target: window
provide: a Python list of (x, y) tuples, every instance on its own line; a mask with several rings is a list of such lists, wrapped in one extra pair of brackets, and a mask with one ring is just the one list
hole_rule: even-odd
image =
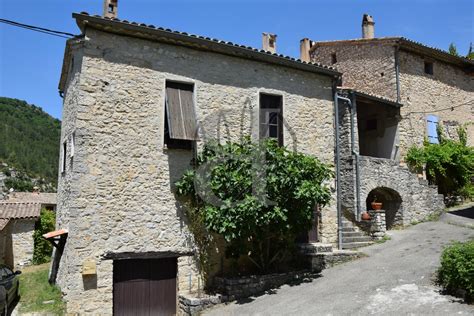
[(260, 94), (260, 139), (269, 138), (273, 138), (277, 140), (279, 145), (282, 146), (283, 144), (283, 129), (282, 96), (271, 95), (265, 94)]
[(73, 132), (70, 138), (70, 142), (71, 146), (70, 151), (70, 158), (73, 158), (74, 157), (75, 147), (75, 133)]
[(439, 119), (436, 115), (428, 115), (426, 120), (427, 122), (427, 136), (429, 143), (438, 144), (439, 144), (439, 138), (437, 130)]
[(337, 58), (336, 53), (332, 53), (334, 54), (331, 54), (331, 60), (332, 64), (338, 63), (337, 62)]
[(168, 148), (185, 149), (192, 149), (192, 141), (197, 140), (197, 130), (193, 97), (193, 85), (173, 82), (166, 82), (165, 118), (164, 141)]
[(62, 159), (61, 166), (61, 173), (65, 173), (66, 169), (66, 155), (67, 143), (65, 140), (62, 145), (62, 150), (61, 161)]
[(434, 75), (433, 74), (433, 63), (428, 61), (425, 61), (424, 64), (424, 70), (426, 74)]

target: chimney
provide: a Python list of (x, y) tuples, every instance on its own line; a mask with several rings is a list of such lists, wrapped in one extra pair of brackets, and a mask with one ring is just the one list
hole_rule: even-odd
[(305, 62), (310, 62), (311, 60), (310, 54), (311, 44), (312, 44), (310, 40), (307, 38), (305, 38), (300, 41), (300, 59)]
[(275, 34), (267, 33), (263, 33), (262, 40), (262, 46), (263, 50), (268, 51), (272, 53), (276, 53), (276, 39), (277, 35)]
[(365, 39), (373, 39), (374, 37), (374, 27), (375, 21), (374, 23), (373, 17), (367, 14), (365, 14), (363, 15), (362, 26), (362, 38)]
[(104, 0), (103, 15), (103, 17), (110, 18), (117, 18), (118, 0)]

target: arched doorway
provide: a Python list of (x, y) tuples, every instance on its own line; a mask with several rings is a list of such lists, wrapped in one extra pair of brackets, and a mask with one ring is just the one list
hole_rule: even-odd
[(392, 189), (385, 187), (379, 187), (372, 190), (368, 195), (366, 201), (366, 205), (368, 210), (372, 209), (370, 204), (375, 200), (383, 204), (382, 209), (385, 210), (386, 218), (386, 228), (391, 229), (395, 225), (402, 225), (402, 200), (398, 192)]

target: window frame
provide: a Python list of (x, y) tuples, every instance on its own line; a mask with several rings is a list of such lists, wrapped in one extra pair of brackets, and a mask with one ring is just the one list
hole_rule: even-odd
[(67, 162), (66, 164), (67, 156), (67, 140), (65, 140), (62, 142), (62, 146), (61, 151), (62, 151), (61, 160), (61, 174), (65, 174), (66, 170)]
[[(427, 114), (425, 119), (426, 129), (426, 135), (429, 143), (432, 144), (439, 144), (439, 136), (437, 130), (440, 123), (439, 116), (438, 116), (434, 114)], [(430, 136), (430, 123), (435, 123), (435, 129), (436, 137), (432, 136)], [(432, 118), (436, 118), (436, 121), (432, 120), (429, 119)]]
[(188, 150), (193, 149), (195, 140), (174, 139), (170, 137), (169, 128), (170, 124), (170, 120), (168, 116), (167, 103), (167, 89), (169, 83), (174, 84), (191, 86), (192, 90), (193, 114), (196, 121), (196, 129), (198, 125), (197, 123), (196, 102), (196, 83), (192, 81), (185, 81), (177, 79), (170, 79), (166, 78), (164, 82), (163, 105), (162, 109), (163, 117), (163, 123), (161, 143), (164, 149), (184, 149)]
[[(284, 146), (284, 98), (283, 94), (279, 94), (263, 91), (259, 91), (258, 104), (258, 119), (258, 130), (259, 140), (270, 138), (277, 140), (279, 146)], [(279, 106), (274, 108), (270, 107), (262, 107), (262, 100), (264, 96), (271, 97), (275, 97), (279, 98)], [(277, 112), (277, 137), (270, 137), (270, 121), (269, 123), (270, 114)], [(265, 134), (262, 132), (262, 125), (266, 125), (267, 127)], [(267, 123), (262, 122), (263, 113), (265, 113), (265, 119)], [(278, 111), (271, 111), (276, 110)]]

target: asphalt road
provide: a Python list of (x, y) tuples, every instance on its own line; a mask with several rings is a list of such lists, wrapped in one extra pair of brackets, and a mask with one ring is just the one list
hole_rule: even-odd
[(433, 282), (434, 273), (439, 265), (439, 258), (443, 247), (454, 240), (462, 241), (474, 237), (474, 229), (466, 227), (473, 224), (474, 220), (463, 217), (452, 220), (453, 215), (447, 214), (440, 221), (423, 223), (402, 230), (389, 232), (392, 240), (361, 249), (370, 256), (322, 271), (322, 276), (309, 283), (305, 283), (295, 286), (283, 286), (271, 294), (267, 294), (241, 301), (215, 307), (204, 314), (207, 315), (385, 315), (474, 315), (474, 305), (467, 305), (450, 296), (440, 294)]

